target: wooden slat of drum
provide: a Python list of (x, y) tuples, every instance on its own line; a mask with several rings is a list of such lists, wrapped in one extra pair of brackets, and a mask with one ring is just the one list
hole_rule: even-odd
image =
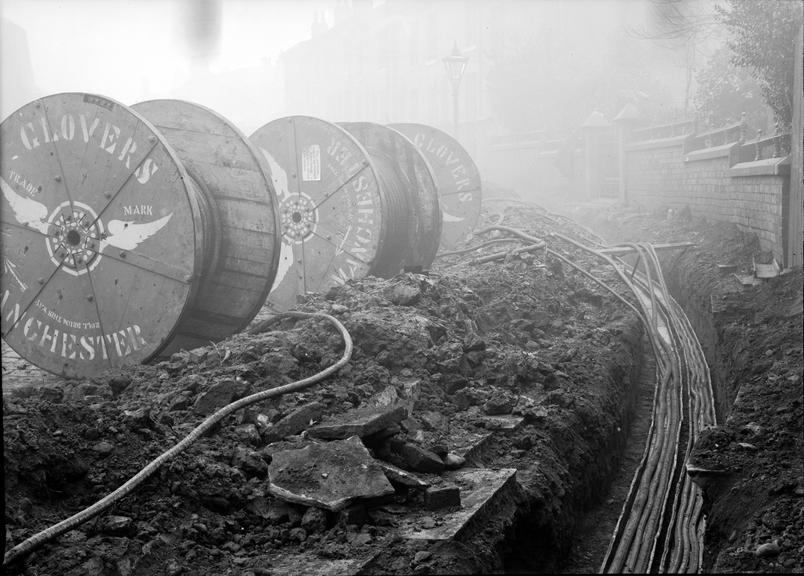
[[(251, 294), (259, 290), (265, 281), (263, 276), (250, 276), (246, 274), (239, 274), (234, 271), (228, 271), (230, 278), (226, 280), (216, 280), (207, 287), (209, 298), (203, 302), (199, 302), (193, 309), (196, 314), (202, 312), (232, 318), (242, 318), (244, 314), (249, 312)], [(218, 299), (232, 300), (234, 304), (227, 306), (224, 313), (220, 307), (215, 304)]]

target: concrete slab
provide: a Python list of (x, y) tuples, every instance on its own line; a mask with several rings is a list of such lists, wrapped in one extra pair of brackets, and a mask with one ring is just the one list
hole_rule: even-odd
[(356, 409), (326, 420), (319, 425), (309, 429), (307, 433), (309, 437), (330, 440), (348, 438), (352, 436), (365, 437), (396, 424), (407, 417), (407, 407), (400, 405), (394, 406), (378, 406)]
[(461, 493), (461, 509), (441, 515), (442, 523), (432, 528), (424, 529), (415, 526), (416, 519), (405, 520), (406, 526), (401, 529), (402, 538), (433, 541), (460, 539), (475, 520), (482, 521), (483, 516), (497, 507), (496, 502), (508, 495), (512, 496), (516, 485), (516, 469), (472, 469), (451, 472), (444, 474), (444, 479), (459, 486)]
[(354, 436), (346, 440), (310, 445), (301, 449), (276, 452), (268, 469), (269, 478), (268, 491), (280, 499), (309, 506), (314, 506), (333, 511), (340, 510), (356, 499), (371, 499), (389, 495), (395, 492), (382, 469), (371, 456), (358, 437)]

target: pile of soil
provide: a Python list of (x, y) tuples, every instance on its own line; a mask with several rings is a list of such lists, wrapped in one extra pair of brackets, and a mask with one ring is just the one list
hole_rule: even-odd
[[(356, 345), (351, 361), (336, 374), (308, 390), (251, 406), (228, 418), (105, 513), (42, 547), (7, 573), (83, 575), (226, 574), (247, 576), (278, 573), (460, 573), (509, 569), (552, 570), (568, 554), (579, 513), (603, 495), (624, 444), (643, 347), (642, 329), (635, 316), (607, 291), (558, 262), (530, 252), (483, 264), (471, 264), (471, 258), (501, 249), (496, 245), (472, 253), (441, 258), (429, 275), (407, 273), (388, 280), (366, 278), (305, 299), (298, 309), (330, 313), (344, 323)], [(237, 397), (305, 378), (336, 362), (344, 349), (340, 337), (325, 320), (285, 321), (265, 327), (263, 313), (254, 321), (254, 329), (208, 347), (182, 352), (156, 364), (107, 373), (88, 380), (46, 381), (44, 386), (19, 388), (4, 396), (3, 413), (7, 548), (89, 505), (116, 488), (198, 425), (208, 413)], [(383, 502), (363, 502), (356, 511), (329, 512), (281, 501), (266, 490), (269, 463), (277, 452), (310, 443), (305, 430), (277, 439), (277, 424), (299, 409), (319, 406), (318, 414), (305, 427), (365, 405), (388, 391), (411, 402), (408, 418), (383, 433), (445, 459), (453, 455), (451, 467), (516, 468), (517, 485), (461, 537), (440, 542), (402, 538), (403, 525), (441, 526), (450, 510), (425, 506), (418, 490), (401, 489)], [(484, 215), (485, 221), (521, 227), (530, 235), (544, 236), (559, 223), (533, 210), (513, 209)], [(485, 440), (472, 461), (454, 461), (455, 453), (480, 438)], [(514, 428), (498, 430), (491, 416), (513, 418)], [(596, 266), (583, 253), (564, 248), (587, 269)], [(413, 471), (433, 484), (442, 473)], [(615, 285), (615, 273), (601, 269), (599, 274)], [(377, 459), (382, 451), (368, 444)]]
[(704, 566), (706, 572), (801, 572), (804, 568), (804, 441), (802, 313), (803, 276), (800, 267), (754, 285), (743, 285), (736, 276), (752, 276), (754, 262), (766, 261), (769, 256), (761, 250), (757, 237), (730, 224), (692, 217), (689, 212), (658, 211), (651, 214), (638, 213), (620, 206), (607, 210), (597, 210), (594, 215), (584, 209), (574, 212), (612, 241), (694, 242), (698, 245), (685, 253), (664, 257), (665, 273), (674, 296), (685, 306), (703, 343), (713, 377), (720, 424), (701, 433), (688, 464), (710, 472), (699, 476), (698, 481), (703, 487), (707, 520)]

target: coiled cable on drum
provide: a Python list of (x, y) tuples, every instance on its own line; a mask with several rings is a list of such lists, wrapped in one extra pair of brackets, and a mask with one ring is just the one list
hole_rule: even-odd
[(414, 217), (407, 192), (407, 188), (403, 180), (404, 176), (390, 156), (372, 149), (367, 151), (370, 160), (374, 167), (379, 184), (380, 194), (383, 210), (383, 236), (379, 244), (377, 255), (369, 273), (381, 277), (387, 277), (396, 274), (404, 266), (411, 240), (410, 235), (410, 219)]

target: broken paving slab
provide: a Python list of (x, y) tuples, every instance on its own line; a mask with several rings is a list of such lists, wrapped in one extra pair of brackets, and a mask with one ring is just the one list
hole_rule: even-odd
[(319, 425), (309, 429), (307, 433), (309, 437), (328, 440), (342, 439), (357, 436), (361, 438), (371, 435), (397, 424), (407, 417), (407, 408), (401, 404), (396, 406), (374, 406), (357, 408), (327, 419)]
[(410, 539), (436, 541), (462, 538), (470, 525), (479, 520), (488, 512), (498, 509), (505, 498), (512, 497), (517, 490), (516, 479), (516, 469), (472, 469), (451, 472), (444, 474), (444, 480), (460, 486), (461, 509), (441, 515), (442, 524), (429, 528), (416, 527), (416, 519), (406, 519), (401, 530), (401, 537)]
[(389, 495), (395, 492), (387, 477), (356, 435), (345, 440), (310, 445), (301, 449), (276, 452), (268, 469), (269, 479), (268, 492), (281, 499), (308, 506), (314, 506), (337, 512), (355, 500), (377, 498)]

